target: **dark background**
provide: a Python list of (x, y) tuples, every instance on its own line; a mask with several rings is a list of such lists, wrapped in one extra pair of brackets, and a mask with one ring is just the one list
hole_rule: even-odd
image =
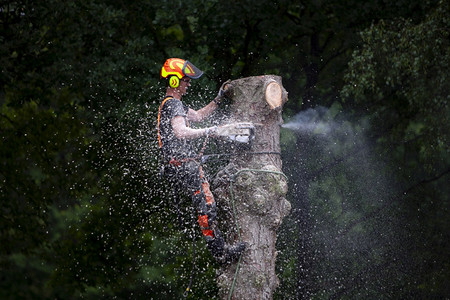
[(205, 248), (197, 227), (191, 224), (189, 207), (184, 207), (183, 224), (180, 229), (168, 186), (158, 178), (155, 123), (157, 110), (166, 85), (159, 77), (160, 67), (169, 56), (188, 59), (207, 74), (193, 83), (185, 102), (198, 109), (212, 100), (224, 80), (271, 73), (281, 76), (289, 97), (283, 117), (295, 130), (282, 129), (283, 170), (289, 177), (289, 200), (294, 208), (279, 230), (277, 271), (281, 282), (274, 299), (444, 299), (450, 296), (449, 140), (449, 1), (407, 0), (338, 1), (204, 1), (104, 1), (97, 0), (47, 1), (0, 1), (0, 153), (0, 298), (5, 299), (75, 299), (79, 298), (130, 299), (179, 299), (188, 284), (192, 260), (192, 238), (196, 239), (197, 256), (192, 299), (216, 299), (216, 266)]

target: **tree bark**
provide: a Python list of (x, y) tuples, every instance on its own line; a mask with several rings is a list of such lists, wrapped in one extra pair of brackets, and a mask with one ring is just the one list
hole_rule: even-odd
[(231, 122), (252, 122), (255, 126), (255, 137), (250, 146), (244, 148), (237, 146), (230, 162), (216, 177), (214, 191), (219, 203), (234, 207), (234, 216), (239, 229), (227, 233), (226, 238), (228, 243), (232, 244), (240, 239), (247, 243), (247, 248), (239, 262), (223, 266), (218, 277), (221, 299), (240, 299), (272, 299), (274, 291), (279, 282), (275, 272), (276, 251), (275, 247), (276, 239), (276, 231), (285, 216), (289, 213), (291, 205), (285, 198), (287, 191), (287, 181), (281, 172), (280, 142), (279, 138), (282, 121), (281, 113), (283, 104), (287, 101), (287, 93), (282, 86), (281, 78), (277, 76), (267, 75), (240, 79), (231, 82), (231, 91), (229, 96), (232, 100), (231, 109)]

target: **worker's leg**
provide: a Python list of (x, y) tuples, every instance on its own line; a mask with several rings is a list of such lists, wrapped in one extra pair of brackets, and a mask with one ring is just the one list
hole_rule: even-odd
[(245, 243), (239, 243), (233, 246), (226, 244), (221, 232), (217, 226), (216, 219), (217, 215), (216, 204), (212, 193), (210, 190), (209, 183), (205, 177), (201, 166), (198, 166), (198, 172), (200, 180), (200, 185), (197, 185), (198, 189), (194, 191), (193, 202), (198, 212), (198, 221), (208, 247), (215, 259), (221, 262), (228, 262), (238, 258), (241, 253), (245, 250)]
[(194, 208), (197, 210), (198, 216), (198, 222), (202, 231), (202, 233), (207, 240), (214, 239), (217, 233), (219, 233), (216, 224), (217, 210), (215, 201), (212, 192), (210, 191), (209, 184), (204, 176), (204, 174), (201, 166), (194, 162), (188, 162), (184, 167), (186, 169), (184, 180), (189, 193), (191, 194)]
[(207, 237), (214, 238), (215, 236), (214, 232), (215, 222), (217, 214), (216, 209), (216, 204), (208, 183), (204, 176), (201, 166), (196, 161), (189, 161), (177, 166), (171, 166), (167, 175), (172, 185), (180, 187), (186, 195), (189, 195), (192, 199), (194, 208), (195, 208), (198, 214), (198, 221), (204, 236)]
[(212, 254), (218, 261), (223, 262), (231, 261), (239, 256), (245, 248), (245, 244), (242, 243), (232, 246), (225, 244), (221, 231), (217, 227), (216, 221), (217, 213), (216, 204), (208, 182), (205, 177), (201, 166), (197, 163), (193, 161), (184, 163), (183, 165), (176, 168), (177, 173), (176, 176), (182, 183), (185, 191), (192, 196), (193, 204), (198, 214), (198, 222), (208, 247)]

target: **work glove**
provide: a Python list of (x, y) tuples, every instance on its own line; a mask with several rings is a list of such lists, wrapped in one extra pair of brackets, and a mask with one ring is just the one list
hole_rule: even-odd
[(219, 137), (223, 137), (232, 141), (235, 141), (243, 143), (249, 143), (253, 139), (254, 133), (254, 128), (255, 128), (253, 124), (249, 122), (239, 122), (237, 123), (233, 123), (220, 126), (215, 129), (215, 135)]
[(230, 86), (231, 80), (228, 80), (224, 82), (219, 90), (219, 91), (217, 95), (213, 101), (218, 105), (222, 102)]

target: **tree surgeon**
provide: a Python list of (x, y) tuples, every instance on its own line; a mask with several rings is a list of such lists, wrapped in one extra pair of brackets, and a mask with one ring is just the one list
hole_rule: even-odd
[(164, 170), (163, 174), (175, 188), (176, 192), (182, 192), (192, 198), (192, 203), (198, 214), (198, 222), (209, 249), (215, 259), (220, 263), (226, 263), (235, 260), (246, 249), (246, 244), (241, 242), (231, 245), (225, 243), (223, 236), (217, 225), (216, 203), (198, 158), (199, 154), (195, 152), (192, 142), (201, 137), (222, 137), (231, 135), (239, 123), (196, 129), (189, 127), (189, 122), (199, 122), (209, 117), (218, 107), (224, 97), (227, 82), (223, 84), (214, 100), (199, 110), (194, 110), (186, 106), (181, 100), (186, 93), (192, 79), (199, 79), (203, 73), (189, 61), (177, 58), (170, 58), (164, 64), (161, 70), (161, 77), (166, 79), (167, 83), (166, 97), (162, 100), (159, 108), (157, 125), (159, 146), (161, 153)]

